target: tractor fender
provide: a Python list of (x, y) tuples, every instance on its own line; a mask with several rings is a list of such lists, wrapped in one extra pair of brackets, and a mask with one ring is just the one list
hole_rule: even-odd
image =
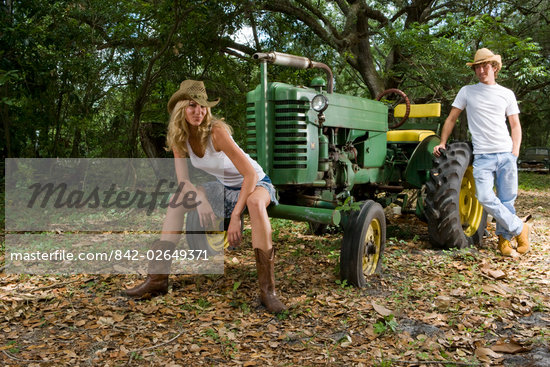
[(441, 140), (438, 135), (430, 135), (420, 142), (413, 152), (410, 158), (405, 171), (405, 179), (408, 185), (418, 188), (420, 188), (428, 181), (430, 169), (433, 167), (433, 150), (435, 146), (439, 144)]

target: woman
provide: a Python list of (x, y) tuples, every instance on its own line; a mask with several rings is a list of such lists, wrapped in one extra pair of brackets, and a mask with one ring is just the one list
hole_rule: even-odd
[[(279, 313), (287, 308), (277, 297), (274, 278), (274, 251), (271, 237), (272, 231), (266, 208), (272, 202), (276, 204), (275, 190), (269, 178), (258, 164), (245, 153), (233, 140), (230, 127), (224, 122), (213, 117), (210, 108), (216, 105), (220, 100), (209, 102), (203, 81), (185, 80), (169, 100), (168, 109), (170, 116), (167, 141), (168, 147), (174, 152), (176, 173), (179, 183), (184, 183), (185, 188), (195, 188), (188, 180), (186, 160), (176, 158), (189, 158), (193, 166), (213, 175), (225, 186), (225, 216), (230, 218), (227, 234), (230, 246), (238, 246), (241, 240), (241, 216), (246, 206), (250, 218), (252, 233), (252, 245), (254, 249), (259, 283), (261, 303), (272, 313)], [(128, 296), (141, 298), (147, 295), (165, 294), (168, 289), (168, 278), (171, 262), (165, 260), (149, 262), (149, 274), (145, 282), (131, 289), (125, 290)], [(173, 251), (179, 241), (186, 207), (179, 205), (173, 207), (169, 205), (160, 240), (153, 244), (153, 250)], [(202, 226), (206, 227), (217, 219), (207, 195), (215, 191), (209, 189), (208, 184), (193, 191), (197, 192), (197, 202), (202, 203), (196, 208)]]

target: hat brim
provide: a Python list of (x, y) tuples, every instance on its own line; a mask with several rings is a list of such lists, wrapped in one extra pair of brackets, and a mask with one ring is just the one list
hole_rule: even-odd
[(497, 62), (499, 65), (499, 67), (502, 67), (501, 56), (499, 55), (493, 55), (484, 59), (479, 60), (472, 62), (470, 62), (466, 63), (466, 66), (470, 66), (469, 67), (480, 64), (493, 61)]
[(193, 98), (185, 92), (178, 90), (173, 94), (168, 103), (167, 107), (170, 114), (178, 101), (183, 100), (192, 100), (204, 107), (215, 107), (220, 101), (220, 97), (215, 100), (211, 101), (201, 98)]

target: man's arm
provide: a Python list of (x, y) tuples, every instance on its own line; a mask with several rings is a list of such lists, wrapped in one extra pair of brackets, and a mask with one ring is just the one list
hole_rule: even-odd
[(511, 131), (511, 136), (513, 143), (512, 153), (518, 158), (520, 149), (522, 137), (522, 131), (520, 122), (519, 118), (519, 114), (516, 114), (508, 116), (508, 120), (510, 125)]
[(457, 120), (462, 111), (461, 109), (454, 107), (453, 106), (450, 112), (444, 123), (441, 133), (441, 140), (440, 144), (434, 147), (433, 154), (437, 157), (441, 156), (440, 149), (446, 149), (446, 144), (453, 130)]

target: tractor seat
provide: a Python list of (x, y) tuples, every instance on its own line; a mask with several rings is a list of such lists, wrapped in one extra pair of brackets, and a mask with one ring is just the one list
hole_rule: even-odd
[[(435, 134), (435, 132), (431, 130), (424, 130), (415, 129), (411, 130), (391, 130), (387, 132), (387, 142), (416, 143), (420, 142), (427, 137)], [(439, 117), (441, 112), (441, 103), (431, 103), (429, 104), (411, 104), (410, 109), (409, 118)], [(395, 108), (393, 115), (398, 118), (405, 115), (406, 108), (405, 104), (398, 104)]]
[(408, 142), (417, 143), (423, 141), (427, 137), (435, 134), (435, 132), (430, 130), (391, 130), (387, 132), (387, 142)]

